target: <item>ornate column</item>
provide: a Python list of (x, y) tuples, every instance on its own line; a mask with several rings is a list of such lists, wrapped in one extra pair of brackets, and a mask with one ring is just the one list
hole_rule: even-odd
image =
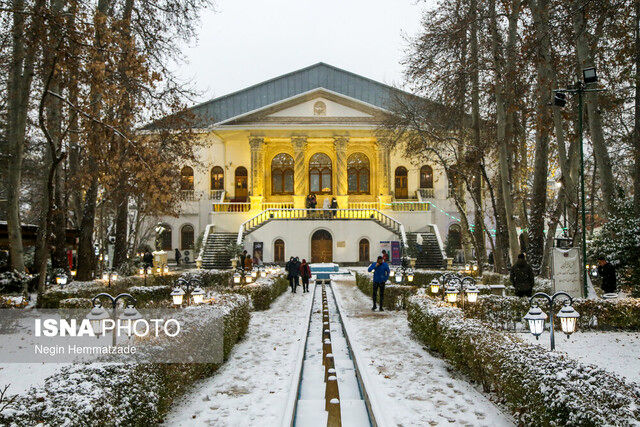
[(305, 153), (307, 146), (307, 136), (293, 136), (291, 139), (294, 155), (294, 208), (299, 209), (305, 209), (305, 201), (306, 195), (305, 186), (307, 175), (306, 171), (307, 171), (305, 160)]
[(347, 170), (347, 145), (350, 138), (343, 136), (334, 137), (334, 146), (336, 154), (336, 189), (335, 193), (339, 209), (348, 209), (348, 193)]
[(250, 196), (251, 206), (251, 210), (261, 210), (264, 193), (264, 137), (256, 136), (250, 136), (249, 140), (251, 159), (251, 170), (250, 174), (251, 180), (251, 191)]
[(390, 169), (391, 165), (390, 158), (390, 146), (388, 141), (384, 139), (378, 139), (378, 158), (379, 192), (378, 198), (382, 209), (390, 209), (389, 205), (392, 200), (391, 193), (391, 173)]

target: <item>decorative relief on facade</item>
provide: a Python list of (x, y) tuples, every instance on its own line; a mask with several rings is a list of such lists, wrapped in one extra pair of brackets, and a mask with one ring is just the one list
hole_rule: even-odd
[(336, 153), (336, 173), (337, 195), (342, 196), (347, 195), (347, 151), (348, 137), (341, 137), (334, 137), (334, 145)]
[(326, 116), (326, 104), (322, 101), (316, 101), (313, 108), (314, 112), (314, 116)]
[(379, 138), (378, 143), (378, 164), (380, 165), (379, 172), (381, 176), (380, 182), (381, 186), (380, 189), (380, 193), (383, 195), (389, 194), (390, 188), (389, 179), (390, 181), (390, 149), (388, 141)]
[(264, 144), (264, 137), (256, 137), (252, 136), (249, 140), (251, 155), (251, 195), (256, 196), (262, 196), (264, 193), (264, 184), (263, 180), (264, 166), (264, 152), (263, 148)]

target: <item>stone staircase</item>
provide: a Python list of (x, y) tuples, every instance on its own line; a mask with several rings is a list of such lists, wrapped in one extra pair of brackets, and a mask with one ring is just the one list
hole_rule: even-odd
[(204, 269), (227, 269), (231, 268), (231, 261), (227, 255), (226, 248), (231, 245), (236, 243), (237, 233), (223, 232), (213, 232), (208, 235), (203, 252), (202, 263)]
[[(424, 233), (420, 233), (423, 239), (422, 250), (416, 258), (416, 268), (429, 269), (439, 269), (444, 267), (444, 260), (438, 242), (436, 235), (432, 233), (422, 232)], [(411, 232), (406, 233), (408, 245), (411, 247), (417, 247), (417, 233)]]

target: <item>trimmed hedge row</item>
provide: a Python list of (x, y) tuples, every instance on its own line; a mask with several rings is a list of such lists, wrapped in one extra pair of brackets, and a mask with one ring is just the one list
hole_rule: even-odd
[[(578, 328), (584, 330), (613, 330), (640, 331), (640, 299), (627, 298), (615, 301), (598, 299), (574, 299), (573, 306), (580, 315), (578, 319)], [(500, 328), (514, 328), (516, 323), (521, 323), (524, 316), (529, 309), (529, 298), (507, 297), (489, 295), (480, 296), (475, 304), (465, 304), (464, 311), (466, 316), (481, 320)], [(555, 326), (560, 327), (559, 322)]]
[[(35, 425), (41, 423), (45, 425), (155, 425), (161, 422), (175, 398), (194, 382), (213, 375), (221, 365), (212, 363), (172, 364), (153, 363), (145, 364), (116, 364), (73, 365), (65, 368), (45, 380), (44, 386), (31, 389), (0, 414), (0, 423), (7, 425)], [(238, 295), (225, 294), (217, 298), (212, 308), (216, 313), (221, 310), (224, 322), (224, 361), (228, 358), (232, 348), (245, 334), (248, 328), (250, 316), (250, 306), (248, 298)], [(219, 315), (211, 315), (211, 326), (218, 324)]]
[(259, 311), (269, 309), (273, 301), (287, 290), (289, 286), (288, 279), (284, 276), (279, 276), (273, 279), (260, 280), (255, 283), (233, 287), (230, 291), (249, 296), (253, 306), (253, 309)]
[[(406, 309), (408, 298), (416, 292), (418, 288), (414, 286), (387, 284), (384, 291), (384, 295), (383, 308), (390, 310)], [(367, 296), (372, 297), (373, 289), (373, 284), (370, 278), (362, 274), (356, 273), (356, 286)]]
[(408, 319), (410, 327), (419, 340), (439, 353), (457, 369), (482, 385), (485, 391), (494, 392), (511, 410), (519, 425), (539, 425), (544, 426), (561, 425), (578, 426), (629, 425), (640, 418), (640, 387), (634, 383), (628, 383), (622, 378), (591, 365), (584, 365), (560, 354), (546, 351), (541, 347), (523, 343), (517, 338), (495, 330), (474, 319), (465, 319), (460, 309), (447, 306), (421, 295), (410, 298), (408, 308)]

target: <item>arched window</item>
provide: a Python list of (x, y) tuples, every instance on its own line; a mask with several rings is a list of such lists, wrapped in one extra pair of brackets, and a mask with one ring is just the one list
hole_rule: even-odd
[(184, 166), (181, 171), (181, 190), (186, 191), (194, 191), (194, 173), (193, 169), (189, 166)]
[(172, 227), (168, 225), (163, 223), (162, 228), (157, 237), (157, 241), (161, 244), (159, 249), (167, 251), (172, 250)]
[(348, 194), (369, 194), (370, 163), (368, 157), (362, 153), (354, 153), (349, 156), (347, 162), (348, 184)]
[(321, 153), (316, 153), (309, 159), (309, 175), (310, 193), (329, 194), (332, 192), (332, 162), (328, 155)]
[(367, 264), (370, 260), (370, 245), (368, 239), (364, 238), (359, 241), (359, 262), (367, 262)]
[(271, 163), (272, 190), (272, 194), (293, 194), (294, 190), (294, 160), (292, 156), (286, 153), (280, 153), (274, 157)]
[(180, 250), (192, 250), (194, 247), (194, 229), (192, 225), (186, 224), (182, 226), (180, 236), (181, 236), (180, 243)]
[(404, 199), (408, 198), (408, 194), (407, 169), (402, 166), (398, 166), (395, 171), (395, 199)]
[(281, 239), (277, 239), (274, 243), (274, 262), (284, 262), (285, 258), (285, 244), (283, 240)]
[(211, 181), (211, 185), (210, 190), (224, 190), (224, 172), (221, 166), (216, 166), (211, 169), (211, 175), (210, 177)]
[(420, 170), (420, 188), (427, 189), (427, 188), (432, 189), (433, 187), (433, 171), (432, 167), (428, 165), (423, 165)]

